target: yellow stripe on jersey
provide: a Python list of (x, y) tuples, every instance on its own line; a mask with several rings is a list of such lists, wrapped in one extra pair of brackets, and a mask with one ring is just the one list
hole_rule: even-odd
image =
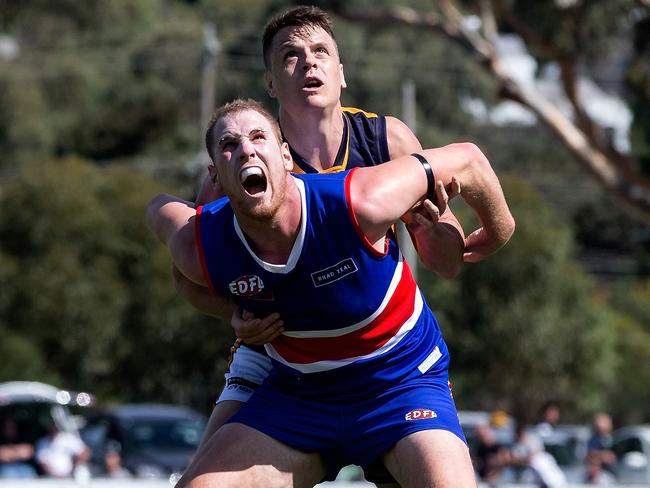
[(363, 110), (358, 108), (352, 107), (341, 107), (344, 112), (352, 113), (350, 114), (362, 113), (368, 118), (374, 118), (378, 117), (378, 115), (374, 113)]
[[(379, 116), (377, 114), (353, 107), (342, 107), (344, 123), (346, 127), (347, 139), (345, 142), (345, 151), (342, 162), (327, 169), (319, 172), (320, 173), (337, 173), (346, 170), (349, 158), (350, 148), (350, 134), (351, 132), (350, 123), (345, 113), (352, 114), (362, 113), (366, 118), (375, 118)], [(305, 174), (305, 172), (299, 165), (294, 162), (292, 172), (298, 174)]]
[(343, 112), (343, 117), (344, 123), (346, 128), (347, 136), (345, 144), (345, 152), (341, 164), (334, 166), (319, 172), (322, 173), (337, 173), (345, 170), (347, 166), (349, 158), (350, 146), (350, 136), (351, 130), (349, 122), (347, 116)]

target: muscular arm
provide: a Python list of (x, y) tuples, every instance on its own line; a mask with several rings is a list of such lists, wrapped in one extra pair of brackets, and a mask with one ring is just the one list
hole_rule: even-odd
[[(445, 278), (453, 278), (459, 273), (463, 262), (464, 240), (464, 232), (459, 222), (446, 204), (446, 196), (443, 188), (438, 199), (445, 199), (444, 208), (438, 208), (429, 200), (425, 201), (420, 209), (409, 213), (405, 219), (410, 234), (422, 262), (426, 268)], [(393, 117), (386, 117), (387, 137), (390, 156), (393, 159), (423, 150), (420, 143), (410, 129), (401, 121)]]
[(168, 247), (175, 267), (189, 280), (199, 285), (207, 286), (201, 267), (200, 260), (195, 242), (194, 229), (195, 210), (193, 204), (173, 196), (165, 194), (159, 194), (150, 201), (147, 210), (147, 223), (159, 240)]
[(207, 286), (202, 286), (190, 280), (179, 271), (177, 267), (173, 265), (172, 273), (176, 291), (192, 305), (197, 310), (207, 315), (224, 319), (230, 320), (233, 314), (238, 309), (231, 299), (213, 294)]
[[(449, 145), (441, 148), (425, 150), (421, 152), (431, 165), (435, 178), (446, 186), (456, 177), (461, 181), (461, 196), (476, 213), (483, 226), (468, 239), (467, 252), (471, 254), (473, 260), (478, 260), (496, 251), (508, 241), (514, 231), (515, 223), (507, 204), (497, 177), (483, 153), (473, 144), (466, 143)], [(407, 210), (424, 197), (427, 191), (427, 181), (421, 163), (413, 156), (405, 156), (378, 166), (358, 169), (352, 176), (350, 184), (351, 203), (362, 230), (371, 242), (379, 247), (389, 226)]]
[[(230, 319), (236, 309), (236, 307), (230, 299), (216, 295), (210, 291), (208, 287), (200, 285), (189, 279), (173, 264), (172, 274), (175, 288), (177, 292), (195, 308), (204, 314), (225, 319)], [(210, 167), (208, 167), (208, 173), (203, 180), (197, 194), (195, 206), (201, 205), (217, 199), (223, 196), (223, 191), (215, 181)]]

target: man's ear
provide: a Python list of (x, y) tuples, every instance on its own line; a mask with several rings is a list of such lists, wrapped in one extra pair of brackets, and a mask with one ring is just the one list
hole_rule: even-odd
[(264, 74), (264, 77), (267, 91), (268, 95), (272, 98), (276, 98), (275, 89), (274, 91), (272, 76), (270, 72), (271, 71), (266, 70)]
[(220, 183), (218, 173), (214, 164), (210, 164), (209, 166), (208, 164), (208, 171), (213, 187), (218, 186), (220, 186)]
[(343, 64), (339, 64), (340, 73), (341, 83), (341, 88), (346, 88), (347, 86), (344, 73)]
[(288, 171), (292, 171), (294, 166), (293, 161), (290, 150), (288, 144), (289, 143), (283, 142), (281, 144), (281, 151), (283, 159), (285, 169)]

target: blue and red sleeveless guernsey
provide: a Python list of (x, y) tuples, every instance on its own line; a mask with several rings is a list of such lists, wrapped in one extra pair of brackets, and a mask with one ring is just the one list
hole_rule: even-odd
[[(426, 305), (391, 232), (387, 235), (385, 253), (378, 253), (363, 236), (350, 209), (349, 182), (354, 170), (324, 175), (294, 175), (302, 200), (302, 216), (300, 230), (286, 264), (270, 264), (259, 259), (249, 246), (226, 197), (197, 209), (196, 229), (198, 246), (206, 278), (211, 288), (223, 295), (230, 295), (236, 302), (260, 317), (276, 311), (283, 317), (285, 333), (265, 347), (277, 370), (295, 376), (318, 376), (310, 373), (351, 372), (344, 377), (356, 380), (341, 386), (346, 390), (358, 387), (358, 382), (366, 386), (371, 373), (373, 380), (396, 381), (419, 370), (423, 373), (446, 352), (439, 328), (432, 313)], [(362, 368), (364, 375), (354, 374), (351, 368)]]

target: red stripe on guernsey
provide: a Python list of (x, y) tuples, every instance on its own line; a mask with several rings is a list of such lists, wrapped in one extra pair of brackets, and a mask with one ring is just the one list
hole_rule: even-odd
[(201, 237), (200, 226), (200, 215), (203, 209), (203, 204), (196, 208), (195, 227), (195, 240), (200, 260), (202, 271), (208, 285), (208, 287), (212, 293), (217, 293), (215, 288), (210, 277), (206, 261)]
[(404, 261), (401, 277), (398, 284), (383, 311), (370, 322), (361, 328), (349, 333), (333, 337), (289, 337), (282, 335), (270, 344), (278, 355), (288, 363), (301, 364), (313, 363), (318, 361), (341, 360), (365, 356), (380, 348), (398, 333), (403, 325), (413, 314), (416, 294), (418, 290), (407, 265)]
[(355, 167), (346, 175), (345, 182), (345, 196), (350, 217), (357, 233), (366, 247), (374, 254), (377, 256), (382, 257), (386, 255), (388, 251), (388, 243), (385, 241), (385, 248), (384, 252), (380, 252), (375, 249), (361, 228), (353, 208), (351, 198), (350, 187), (353, 174), (360, 168)]

